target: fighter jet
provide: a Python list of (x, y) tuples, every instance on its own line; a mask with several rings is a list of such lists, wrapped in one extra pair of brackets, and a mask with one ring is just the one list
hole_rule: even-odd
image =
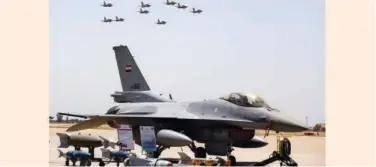
[(123, 22), (125, 20), (122, 18), (118, 18), (120, 17), (116, 16), (116, 20), (114, 21), (119, 22)]
[[(140, 72), (138, 68), (129, 70), (129, 64), (125, 65), (126, 71), (121, 63), (132, 63), (131, 68), (136, 66), (134, 61), (118, 63), (119, 68), (127, 78), (139, 78), (134, 80), (138, 85), (139, 90), (133, 91), (121, 92), (136, 99), (134, 103), (115, 103), (104, 115), (88, 115), (89, 120), (75, 124), (67, 129), (67, 131), (76, 131), (94, 128), (103, 124), (107, 124), (115, 129), (121, 124), (127, 124), (132, 126), (134, 139), (136, 144), (141, 145), (139, 126), (154, 126), (157, 134), (161, 131), (166, 130), (173, 131), (182, 135), (199, 143), (205, 143), (205, 147), (196, 147), (193, 141), (189, 146), (194, 153), (196, 158), (205, 158), (207, 154), (212, 155), (229, 156), (230, 161), (236, 164), (236, 158), (231, 154), (233, 147), (246, 148), (258, 148), (263, 147), (269, 143), (259, 137), (255, 136), (255, 130), (263, 130), (267, 129), (279, 132), (300, 132), (308, 129), (301, 123), (268, 104), (262, 97), (252, 93), (240, 92), (233, 92), (217, 98), (195, 101), (181, 102), (164, 99), (157, 95), (154, 96), (145, 82), (144, 78), (139, 79)], [(168, 142), (169, 146), (159, 145), (154, 157), (157, 157), (168, 147), (179, 147), (181, 145), (176, 134), (173, 135), (165, 135), (164, 140), (169, 139), (175, 142)], [(127, 46), (122, 46), (114, 47), (115, 53), (119, 54), (117, 50), (122, 50), (127, 53), (128, 58), (122, 58), (129, 61), (131, 56)], [(128, 82), (128, 86), (134, 84)], [(125, 91), (130, 89), (125, 87)], [(127, 99), (129, 102), (133, 99)]]
[(149, 4), (144, 4), (142, 0), (141, 2), (141, 8), (147, 8), (152, 6)]
[(193, 7), (191, 12), (194, 13), (198, 13), (198, 14), (202, 12), (204, 12), (200, 9), (197, 10), (194, 8)]
[(172, 6), (176, 4), (176, 3), (177, 2), (173, 1), (166, 0), (165, 4), (167, 5), (171, 5)]
[(150, 12), (147, 10), (142, 10), (142, 8), (139, 9), (141, 10), (137, 11), (141, 14), (148, 14)]
[(158, 19), (156, 24), (160, 25), (164, 25), (168, 22), (164, 21), (160, 21), (160, 19)]
[(112, 22), (114, 20), (110, 19), (107, 19), (105, 16), (103, 21), (102, 19), (102, 22)]
[(103, 3), (101, 6), (106, 7), (111, 7), (114, 6), (110, 3), (106, 3), (104, 0)]
[(189, 6), (183, 5), (182, 6), (179, 2), (177, 5), (177, 8), (181, 9), (185, 9)]

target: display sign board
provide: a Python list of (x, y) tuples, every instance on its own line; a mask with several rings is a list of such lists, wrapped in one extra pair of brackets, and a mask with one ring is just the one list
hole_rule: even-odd
[(134, 145), (132, 129), (129, 125), (121, 125), (119, 129), (118, 127), (118, 136), (120, 144), (120, 150), (132, 150), (134, 149)]
[(156, 140), (155, 131), (153, 126), (140, 126), (141, 143), (142, 147), (143, 150), (148, 152), (152, 152), (157, 150), (156, 145)]

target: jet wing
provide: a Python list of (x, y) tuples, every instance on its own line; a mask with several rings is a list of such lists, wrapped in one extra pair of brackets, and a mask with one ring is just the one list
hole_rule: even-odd
[(226, 124), (230, 126), (234, 126), (246, 129), (264, 129), (268, 124), (265, 122), (255, 122), (243, 119), (233, 118), (227, 118), (223, 117), (219, 118), (217, 117), (201, 116), (200, 117), (195, 115), (189, 116), (187, 115), (183, 117), (181, 116), (169, 116), (165, 117), (157, 116), (153, 116), (146, 114), (147, 115), (126, 114), (121, 115), (103, 115), (89, 116), (90, 120), (84, 121), (76, 124), (68, 128), (66, 131), (70, 132), (71, 131), (76, 131), (94, 128), (107, 123), (107, 121), (113, 120), (114, 121), (120, 120), (124, 121), (131, 120), (137, 120), (137, 122), (141, 122), (144, 120), (153, 120), (174, 121), (178, 121), (183, 123), (185, 121), (193, 121), (195, 125), (211, 125), (220, 123), (221, 124)]
[(94, 116), (92, 115), (86, 115), (76, 114), (64, 113), (60, 112), (57, 114), (62, 115), (69, 116), (82, 118), (86, 119), (90, 117), (90, 116)]

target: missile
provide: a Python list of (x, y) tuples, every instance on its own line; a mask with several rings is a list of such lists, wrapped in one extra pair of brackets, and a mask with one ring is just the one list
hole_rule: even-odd
[(132, 153), (130, 152), (128, 156), (129, 157), (124, 160), (124, 166), (173, 166), (171, 162), (169, 161), (156, 158), (152, 158), (145, 156), (147, 155), (142, 154)]
[(146, 166), (173, 166), (172, 163), (166, 160), (156, 159), (155, 159), (150, 162), (148, 162)]
[(110, 147), (115, 148), (116, 142), (112, 141), (109, 140), (101, 136), (93, 136), (90, 134), (85, 134), (77, 133), (79, 134), (67, 133), (57, 133), (57, 136), (58, 134), (60, 141), (60, 146), (59, 144), (58, 148), (68, 148), (69, 146), (82, 147), (99, 147), (104, 146), (105, 148)]
[(128, 153), (124, 151), (118, 150), (114, 150), (106, 148), (100, 148), (102, 152), (102, 157), (106, 158), (111, 160), (111, 159), (115, 158), (121, 160), (119, 161), (124, 161), (127, 157), (128, 159)]
[(162, 145), (168, 147), (181, 147), (186, 146), (192, 143), (192, 139), (191, 139), (187, 136), (181, 133), (179, 133), (175, 131), (163, 129), (158, 132), (156, 136), (157, 143), (158, 145)]
[(58, 148), (59, 156), (58, 155), (59, 159), (61, 157), (68, 157), (69, 159), (73, 159), (73, 158), (77, 159), (84, 158), (89, 159), (91, 158), (91, 154), (87, 152), (82, 151), (72, 150), (64, 152), (64, 151)]

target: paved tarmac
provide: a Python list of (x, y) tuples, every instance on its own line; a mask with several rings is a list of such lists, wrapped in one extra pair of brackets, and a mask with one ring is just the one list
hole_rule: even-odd
[[(325, 137), (311, 136), (294, 136), (289, 138), (292, 145), (291, 157), (297, 162), (299, 166), (325, 166)], [(265, 160), (276, 148), (276, 136), (268, 136), (266, 140), (270, 143), (263, 148), (253, 149), (245, 149), (237, 148), (233, 151), (233, 155), (237, 158), (237, 161), (255, 162)], [(50, 166), (64, 166), (64, 158), (58, 158), (58, 154), (57, 147), (59, 144), (59, 139), (56, 133), (59, 132), (63, 132), (67, 129), (63, 128), (50, 128), (49, 133), (50, 138), (49, 161)], [(107, 138), (112, 139), (117, 139), (117, 135), (116, 130), (105, 130), (96, 129), (92, 130), (85, 130), (81, 133), (90, 133), (93, 135), (100, 135)], [(166, 150), (162, 152), (161, 157), (166, 158), (179, 158), (177, 152), (181, 151), (181, 148), (172, 148)], [(193, 154), (188, 147), (182, 147), (183, 151), (187, 154), (193, 157)], [(101, 156), (101, 152), (99, 148), (95, 148), (95, 157), (100, 158)], [(135, 152), (141, 152), (141, 148), (135, 144)], [(279, 166), (279, 163), (276, 162), (268, 166)], [(114, 162), (105, 166), (116, 166)], [(97, 162), (93, 162), (92, 165), (97, 166)], [(87, 148), (82, 150), (87, 151)], [(72, 147), (68, 149), (74, 149)]]

